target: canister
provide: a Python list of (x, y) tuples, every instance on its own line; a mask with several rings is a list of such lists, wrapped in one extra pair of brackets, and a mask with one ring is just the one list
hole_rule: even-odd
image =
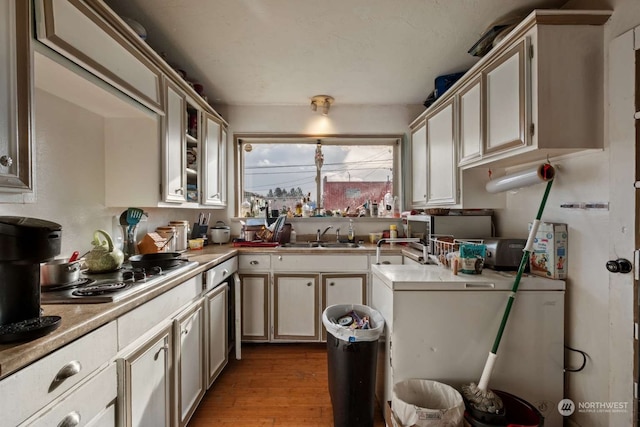
[(176, 242), (177, 240), (175, 234), (177, 229), (173, 226), (162, 226), (156, 228), (156, 232), (165, 239), (169, 240), (163, 250), (165, 252), (176, 252)]
[(189, 221), (183, 220), (179, 220), (177, 221), (170, 221), (168, 226), (173, 226), (175, 229), (175, 235), (174, 239), (175, 243), (175, 252), (183, 252), (187, 250), (188, 246), (187, 246), (189, 226)]

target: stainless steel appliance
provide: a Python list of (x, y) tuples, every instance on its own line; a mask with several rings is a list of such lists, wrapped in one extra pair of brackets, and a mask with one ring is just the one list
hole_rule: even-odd
[(523, 254), (524, 247), (526, 243), (526, 239), (512, 238), (498, 238), (494, 237), (483, 241), (486, 246), (486, 254), (484, 262), (484, 267), (490, 268), (495, 270), (514, 271), (518, 270)]
[(406, 237), (417, 237), (430, 246), (430, 253), (434, 253), (430, 238), (436, 236), (449, 236), (460, 239), (481, 239), (490, 238), (493, 234), (492, 219), (492, 215), (409, 215), (406, 220)]
[(163, 269), (159, 267), (143, 268), (132, 268), (130, 264), (124, 264), (122, 268), (114, 272), (104, 273), (90, 273), (84, 270), (77, 281), (65, 284), (50, 286), (42, 289), (41, 298), (41, 304), (61, 304), (70, 303), (74, 304), (89, 303), (101, 303), (119, 301), (158, 284), (170, 278), (188, 271), (198, 266), (198, 262), (192, 261), (185, 261), (169, 269)]

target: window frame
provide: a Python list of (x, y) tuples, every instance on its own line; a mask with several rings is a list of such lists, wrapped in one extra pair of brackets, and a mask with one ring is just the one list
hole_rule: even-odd
[[(391, 177), (392, 181), (393, 194), (397, 194), (400, 199), (400, 206), (404, 206), (403, 195), (402, 174), (400, 169), (402, 154), (402, 145), (403, 135), (389, 134), (290, 134), (268, 133), (239, 133), (234, 135), (234, 162), (236, 174), (234, 194), (235, 194), (234, 217), (240, 218), (241, 204), (244, 199), (244, 165), (242, 151), (242, 143), (256, 144), (265, 143), (293, 143), (307, 142), (315, 145), (319, 139), (323, 145), (388, 145), (393, 146), (393, 172)], [(315, 218), (304, 218), (311, 220)]]

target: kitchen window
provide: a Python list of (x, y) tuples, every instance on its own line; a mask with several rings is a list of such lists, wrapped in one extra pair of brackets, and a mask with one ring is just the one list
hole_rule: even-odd
[(237, 212), (239, 217), (250, 216), (259, 217), (272, 216), (290, 211), (295, 216), (335, 215), (339, 213), (362, 214), (374, 202), (379, 203), (386, 193), (399, 196), (399, 164), (400, 136), (267, 136), (236, 135), (237, 157), (239, 177)]

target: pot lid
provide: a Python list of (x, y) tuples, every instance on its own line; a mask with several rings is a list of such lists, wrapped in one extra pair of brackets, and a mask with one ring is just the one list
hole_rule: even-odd
[(218, 221), (210, 228), (213, 229), (230, 229), (230, 226), (228, 226), (222, 221)]

